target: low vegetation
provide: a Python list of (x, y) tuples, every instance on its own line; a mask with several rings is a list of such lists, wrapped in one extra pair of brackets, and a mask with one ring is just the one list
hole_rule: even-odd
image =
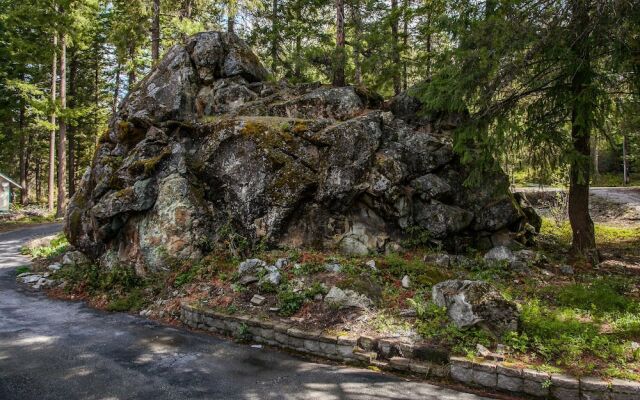
[[(306, 328), (332, 330), (343, 334), (363, 333), (377, 335), (421, 335), (426, 341), (454, 353), (474, 357), (477, 343), (493, 349), (499, 344), (506, 346), (508, 362), (545, 370), (561, 370), (580, 375), (591, 374), (640, 380), (640, 276), (624, 266), (603, 264), (601, 268), (584, 272), (578, 264), (574, 275), (563, 275), (557, 267), (563, 263), (571, 232), (565, 224), (545, 218), (539, 239), (538, 258), (524, 272), (511, 270), (506, 263), (484, 261), (481, 251), (471, 250), (446, 268), (425, 261), (435, 249), (417, 248), (407, 253), (372, 257), (350, 257), (319, 252), (283, 251), (259, 251), (252, 255), (271, 263), (284, 256), (290, 261), (283, 270), (280, 285), (263, 282), (250, 287), (238, 283), (237, 265), (244, 259), (227, 250), (213, 253), (196, 264), (168, 258), (169, 271), (140, 277), (132, 268), (121, 266), (106, 270), (93, 265), (65, 267), (53, 275), (67, 282), (63, 288), (52, 289), (52, 294), (67, 298), (82, 298), (105, 310), (136, 312), (154, 307), (162, 312), (155, 315), (168, 321), (177, 318), (180, 301), (197, 301), (204, 306), (228, 313), (256, 313), (266, 318), (290, 318)], [(449, 321), (445, 310), (431, 303), (431, 286), (446, 279), (486, 279), (496, 286), (504, 296), (516, 302), (521, 312), (520, 329), (499, 340), (480, 328), (458, 329)], [(368, 296), (376, 305), (375, 311), (336, 310), (319, 301), (332, 285)], [(640, 248), (638, 229), (596, 226), (596, 235), (602, 250)], [(48, 246), (31, 250), (30, 254), (40, 260), (35, 264), (42, 266), (60, 258), (68, 243), (61, 235)], [(257, 292), (272, 306), (273, 312), (251, 306), (248, 301)], [(402, 287), (401, 280), (407, 275), (411, 283), (409, 288)], [(326, 265), (340, 265), (339, 270), (333, 270)]]

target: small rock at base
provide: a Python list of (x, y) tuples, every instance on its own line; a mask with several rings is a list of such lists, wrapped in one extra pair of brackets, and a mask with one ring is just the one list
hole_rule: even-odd
[(340, 264), (334, 263), (329, 263), (331, 264), (326, 264), (325, 267), (324, 267), (327, 272), (341, 272), (342, 268)]
[(60, 270), (60, 269), (62, 265), (59, 263), (56, 263), (49, 265), (47, 268), (52, 271), (56, 271)]
[(485, 358), (491, 355), (491, 351), (481, 344), (477, 343), (476, 348), (478, 355)]
[(366, 262), (365, 265), (370, 268), (374, 271), (377, 271), (376, 263), (375, 260), (370, 260)]
[(258, 306), (263, 304), (265, 302), (266, 298), (262, 296), (256, 294), (251, 298), (250, 302), (254, 305)]
[(564, 264), (566, 265), (562, 265), (559, 267), (562, 274), (569, 275), (574, 275), (574, 270), (572, 266), (568, 265)]
[(256, 276), (250, 275), (244, 275), (239, 281), (240, 284), (244, 286), (254, 283), (258, 281), (258, 279)]
[(410, 286), (410, 279), (408, 275), (405, 275), (402, 279), (401, 283), (403, 288), (409, 288)]

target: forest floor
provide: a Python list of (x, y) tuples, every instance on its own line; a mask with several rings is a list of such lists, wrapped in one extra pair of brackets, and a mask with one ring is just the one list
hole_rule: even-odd
[[(566, 218), (566, 200), (562, 194), (546, 193), (534, 201), (544, 218), (542, 230), (533, 249), (536, 255), (524, 268), (513, 269), (505, 262), (489, 262), (483, 259), (484, 252), (472, 249), (444, 265), (436, 261), (443, 253), (437, 248), (415, 248), (404, 253), (363, 257), (347, 257), (332, 253), (289, 251), (262, 251), (235, 257), (223, 251), (212, 254), (197, 264), (172, 259), (170, 272), (141, 278), (127, 268), (117, 268), (106, 272), (95, 266), (65, 267), (52, 275), (65, 281), (65, 287), (49, 290), (52, 297), (87, 301), (94, 307), (114, 311), (131, 311), (170, 324), (179, 324), (180, 303), (188, 302), (229, 314), (248, 314), (266, 319), (285, 322), (306, 330), (322, 330), (348, 337), (364, 335), (422, 340), (458, 355), (475, 356), (477, 343), (494, 350), (501, 345), (506, 346), (505, 359), (512, 364), (550, 371), (563, 371), (576, 375), (595, 375), (640, 380), (640, 224), (628, 213), (628, 195), (635, 201), (636, 191), (613, 191), (593, 196), (597, 240), (602, 261), (597, 265), (573, 262), (567, 257), (572, 232)], [(445, 312), (431, 303), (431, 289), (434, 284), (447, 279), (471, 279), (489, 281), (507, 298), (517, 303), (520, 313), (520, 330), (499, 340), (480, 329), (459, 330), (449, 322)], [(289, 263), (281, 269), (282, 281), (277, 285), (254, 282), (243, 284), (237, 266), (246, 258), (260, 258), (270, 265), (285, 257)], [(374, 303), (373, 307), (336, 310), (322, 300), (332, 286), (364, 294)], [(33, 269), (44, 271), (51, 262), (59, 261), (67, 246), (62, 238), (49, 248), (30, 250), (37, 257)], [(255, 305), (250, 301), (256, 294), (265, 298), (263, 304)], [(402, 278), (409, 276), (410, 286), (402, 285)]]
[(55, 217), (44, 208), (37, 206), (29, 206), (24, 208), (13, 208), (9, 213), (0, 213), (0, 232), (5, 232), (22, 228), (39, 225), (50, 223), (54, 221)]

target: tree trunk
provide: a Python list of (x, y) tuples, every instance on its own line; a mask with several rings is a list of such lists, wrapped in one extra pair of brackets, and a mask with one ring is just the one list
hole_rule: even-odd
[(623, 185), (625, 186), (629, 184), (629, 172), (628, 151), (628, 135), (626, 131), (623, 134)]
[[(73, 196), (75, 192), (76, 171), (75, 156), (75, 136), (76, 128), (72, 123), (68, 127), (68, 179), (69, 197)], [(72, 51), (70, 66), (70, 71), (69, 100), (69, 104), (72, 109), (76, 107), (77, 84), (78, 64), (78, 58), (75, 46)]]
[(135, 45), (132, 43), (130, 43), (128, 51), (129, 51), (129, 56), (131, 63), (131, 67), (128, 74), (128, 88), (129, 92), (131, 92), (136, 81), (136, 74)]
[(152, 59), (153, 65), (156, 65), (159, 60), (160, 52), (160, 0), (153, 0), (153, 12), (151, 32), (152, 55)]
[(191, 19), (192, 17), (193, 4), (193, 0), (184, 0), (183, 3), (183, 7), (181, 8), (180, 17), (180, 21), (184, 18)]
[(25, 109), (24, 101), (20, 100), (19, 123), (19, 131), (20, 137), (19, 141), (20, 151), (19, 163), (20, 175), (20, 184), (22, 188), (20, 194), (20, 204), (24, 205), (28, 204), (28, 198), (27, 167), (27, 141), (26, 134), (24, 129)]
[(334, 65), (333, 72), (333, 85), (340, 87), (345, 86), (345, 41), (344, 18), (344, 0), (336, 0), (335, 4), (336, 10), (336, 44)]
[[(59, 218), (63, 217), (65, 213), (66, 199), (66, 178), (66, 122), (64, 117), (59, 118), (58, 163), (58, 175), (57, 173), (58, 187), (57, 206), (56, 217)], [(60, 96), (61, 110), (65, 111), (66, 105), (66, 34), (62, 33), (61, 38), (60, 75)]]
[(115, 85), (112, 103), (112, 114), (115, 114), (117, 110), (119, 99), (120, 85), (121, 63), (118, 61), (116, 69), (115, 78)]
[(278, 58), (279, 39), (277, 22), (278, 20), (278, 0), (272, 0), (272, 12), (271, 42), (271, 46), (272, 68), (273, 75), (277, 74)]
[(400, 94), (401, 90), (401, 83), (400, 70), (401, 66), (398, 31), (398, 13), (397, 0), (391, 0), (391, 34), (392, 56), (392, 60), (393, 64), (392, 69), (392, 74), (394, 93), (396, 95)]
[(41, 162), (40, 157), (36, 157), (35, 160), (35, 187), (36, 203), (40, 203), (41, 199), (41, 166)]
[[(293, 75), (298, 81), (301, 77), (301, 41), (302, 37), (301, 36), (301, 32), (296, 30), (294, 54), (295, 52), (294, 61), (294, 70)], [(299, 4), (295, 11), (296, 15), (296, 19), (298, 22), (302, 20), (300, 6)]]
[(402, 76), (402, 90), (406, 91), (408, 87), (408, 62), (406, 58), (406, 54), (408, 47), (408, 41), (409, 33), (408, 29), (409, 25), (409, 19), (410, 13), (408, 12), (409, 8), (409, 4), (410, 0), (404, 0), (403, 5), (403, 45), (402, 50), (405, 54), (405, 58), (402, 62), (403, 73)]
[[(51, 119), (52, 129), (50, 133), (49, 148), (49, 160), (48, 183), (48, 210), (51, 214), (54, 209), (55, 161), (56, 156), (55, 152), (56, 142), (56, 131), (55, 127), (56, 123), (56, 114), (54, 110), (51, 115)], [(51, 102), (55, 105), (56, 99), (57, 63), (57, 34), (54, 34), (53, 41), (53, 46), (54, 50), (52, 60), (51, 97)]]
[(592, 150), (593, 156), (593, 173), (595, 178), (599, 177), (599, 164), (598, 143), (598, 139), (599, 139), (597, 131), (594, 132), (593, 141), (593, 146)]
[(362, 82), (361, 52), (361, 26), (360, 3), (356, 1), (351, 6), (354, 29), (353, 62), (354, 60), (354, 83), (359, 86)]
[(572, 100), (571, 133), (573, 148), (575, 155), (570, 164), (570, 181), (568, 205), (569, 218), (573, 236), (571, 252), (573, 256), (587, 259), (594, 263), (598, 261), (595, 239), (594, 226), (589, 213), (590, 138), (594, 109), (593, 101), (588, 91), (592, 81), (593, 73), (591, 65), (588, 33), (589, 17), (589, 0), (572, 0), (574, 32), (576, 36), (571, 49), (574, 57), (575, 69), (571, 83)]
[(235, 33), (235, 23), (236, 11), (235, 9), (236, 5), (235, 0), (228, 0), (227, 19), (227, 32), (230, 33)]

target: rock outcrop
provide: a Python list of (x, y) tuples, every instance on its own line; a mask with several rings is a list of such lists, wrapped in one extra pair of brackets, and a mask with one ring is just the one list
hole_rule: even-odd
[(434, 285), (432, 289), (432, 300), (437, 306), (446, 307), (449, 318), (459, 328), (466, 328), (477, 325), (486, 329), (495, 336), (499, 337), (510, 331), (516, 331), (518, 327), (519, 313), (515, 304), (507, 300), (493, 287), (489, 283), (482, 281), (458, 280), (448, 280)]
[(268, 74), (251, 50), (233, 34), (203, 32), (170, 49), (158, 66), (127, 96), (99, 141), (92, 167), (87, 171), (68, 208), (65, 231), (73, 246), (107, 266), (116, 263), (134, 264), (140, 273), (165, 267), (168, 258), (197, 259), (221, 243), (241, 239), (243, 243), (260, 243), (267, 246), (312, 247), (362, 254), (396, 249), (411, 235), (427, 237), (454, 249), (469, 244), (489, 248), (495, 235), (515, 237), (525, 229), (528, 220), (521, 203), (509, 193), (506, 176), (496, 172), (476, 189), (462, 186), (468, 173), (452, 150), (450, 130), (461, 121), (459, 116), (424, 117), (417, 114), (420, 102), (404, 93), (383, 106), (379, 96), (355, 87), (331, 87), (318, 84), (294, 85), (266, 82)]

